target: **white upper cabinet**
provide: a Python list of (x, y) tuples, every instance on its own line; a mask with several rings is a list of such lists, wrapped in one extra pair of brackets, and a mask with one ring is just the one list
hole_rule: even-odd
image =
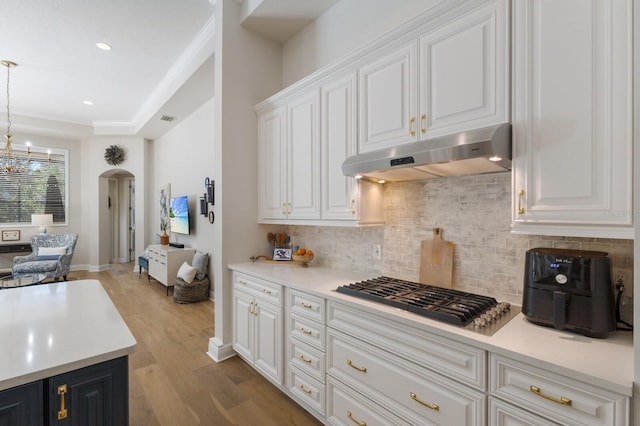
[(265, 106), (266, 111), (258, 111), (259, 129), (259, 220), (308, 219), (320, 219), (320, 180), (319, 99), (319, 89), (313, 89), (299, 96), (293, 97), (284, 105), (273, 108)]
[(287, 200), (286, 171), (287, 158), (286, 151), (285, 107), (281, 106), (259, 115), (258, 119), (259, 137), (258, 151), (259, 159), (259, 178), (258, 182), (260, 186), (259, 195), (259, 218), (264, 219), (277, 219), (285, 217)]
[(307, 93), (293, 98), (287, 103), (287, 125), (288, 153), (289, 157), (288, 164), (288, 176), (289, 194), (286, 209), (287, 216), (291, 219), (320, 219), (320, 124), (319, 120), (320, 114), (319, 89), (313, 89)]
[(359, 181), (354, 178), (343, 174), (341, 165), (348, 156), (356, 154), (357, 147), (356, 130), (357, 117), (356, 112), (356, 72), (351, 72), (341, 78), (337, 78), (321, 87), (321, 100), (322, 110), (321, 119), (322, 127), (323, 205), (322, 218), (326, 220), (340, 220), (355, 221), (361, 223), (383, 223), (382, 198), (382, 185)]
[(425, 25), (426, 31), (419, 37), (389, 51), (380, 50), (381, 58), (359, 67), (359, 152), (366, 152), (423, 139), (427, 139), (509, 121), (509, 0), (497, 0), (490, 2), (468, 2), (463, 10), (450, 11), (443, 18), (444, 22), (436, 20)]
[(514, 51), (513, 74), (514, 130), (513, 231), (522, 233), (592, 237), (633, 238), (632, 161), (632, 0), (530, 0), (514, 2), (513, 27)]

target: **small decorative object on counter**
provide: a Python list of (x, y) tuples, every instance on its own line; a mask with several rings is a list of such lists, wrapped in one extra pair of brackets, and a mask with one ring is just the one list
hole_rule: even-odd
[(301, 263), (305, 266), (307, 266), (307, 264), (313, 260), (314, 256), (314, 252), (310, 249), (306, 249), (302, 247), (303, 248), (298, 248), (293, 254), (293, 260)]
[(276, 233), (268, 232), (267, 237), (269, 242), (273, 248), (289, 248), (290, 241), (290, 237), (285, 233)]

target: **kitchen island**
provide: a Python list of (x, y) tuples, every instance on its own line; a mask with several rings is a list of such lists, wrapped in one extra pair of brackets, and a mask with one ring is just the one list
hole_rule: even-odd
[[(104, 415), (123, 424), (128, 423), (128, 390), (127, 363), (128, 355), (135, 351), (136, 341), (98, 280), (79, 280), (0, 290), (0, 311), (5, 319), (0, 323), (0, 339), (2, 346), (0, 369), (0, 413), (12, 405), (3, 396), (19, 394), (21, 389), (44, 389), (39, 398), (48, 400), (27, 402), (25, 407), (50, 407), (51, 413), (43, 412), (43, 416), (57, 419), (70, 418), (83, 404), (72, 405), (72, 397), (84, 398), (99, 406), (106, 401), (112, 412)], [(86, 390), (88, 382), (95, 382), (95, 388)], [(83, 396), (84, 391), (93, 393)], [(30, 395), (39, 395), (37, 390)]]
[[(228, 266), (234, 271), (234, 291), (249, 293), (255, 289), (275, 295), (281, 285), (284, 325), (284, 361), (283, 388), (294, 399), (316, 409), (316, 416), (324, 422), (348, 424), (352, 417), (362, 421), (355, 413), (370, 419), (377, 416), (402, 425), (402, 416), (395, 417), (394, 407), (403, 403), (403, 417), (413, 409), (417, 419), (426, 416), (441, 425), (445, 418), (451, 424), (507, 424), (515, 419), (535, 419), (542, 424), (557, 422), (565, 424), (630, 425), (633, 381), (633, 345), (631, 332), (619, 331), (607, 339), (595, 339), (532, 324), (520, 313), (491, 336), (471, 331), (388, 306), (336, 292), (337, 287), (372, 277), (368, 274), (311, 266), (307, 268), (275, 263), (248, 262)], [(249, 313), (259, 317), (267, 301), (254, 292), (255, 297), (249, 301)], [(439, 400), (440, 404), (416, 402), (421, 394), (415, 390), (426, 384), (433, 387), (422, 393)], [(234, 319), (242, 319), (241, 304), (235, 305)], [(414, 377), (421, 377), (410, 389), (402, 387)], [(315, 345), (309, 337), (315, 336), (323, 341)], [(394, 392), (395, 377), (405, 377), (397, 382), (398, 392)], [(317, 364), (319, 372), (307, 367)], [(262, 290), (255, 285), (271, 286)], [(454, 417), (465, 412), (465, 418)]]

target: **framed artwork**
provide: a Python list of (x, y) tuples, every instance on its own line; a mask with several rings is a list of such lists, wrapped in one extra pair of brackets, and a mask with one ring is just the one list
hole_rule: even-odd
[(275, 248), (274, 251), (273, 256), (273, 260), (284, 260), (286, 261), (291, 260), (291, 249), (279, 248)]
[(2, 230), (2, 241), (19, 241), (20, 239), (20, 230)]

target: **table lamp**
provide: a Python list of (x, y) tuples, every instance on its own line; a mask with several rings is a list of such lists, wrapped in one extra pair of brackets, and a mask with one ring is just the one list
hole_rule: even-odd
[(40, 227), (40, 234), (47, 234), (47, 226), (53, 225), (53, 214), (31, 214), (31, 221), (32, 225)]

